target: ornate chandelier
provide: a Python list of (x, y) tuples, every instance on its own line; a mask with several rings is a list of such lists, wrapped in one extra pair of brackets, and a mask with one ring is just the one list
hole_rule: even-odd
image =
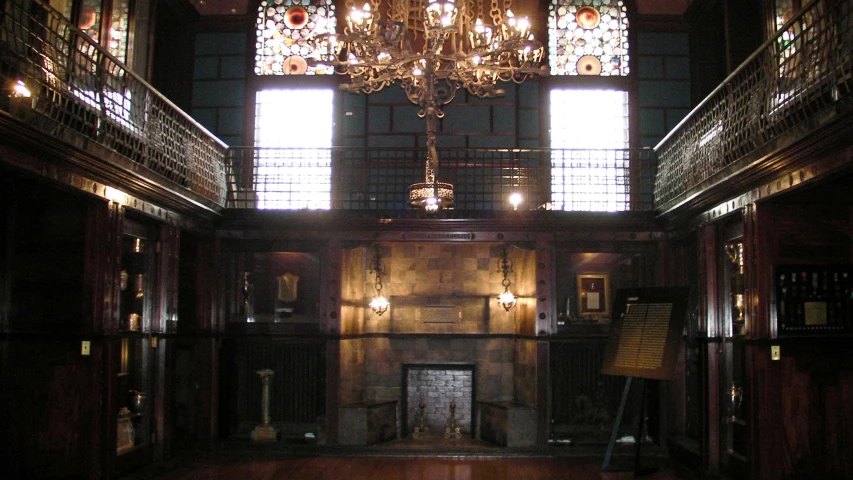
[[(372, 93), (399, 81), (408, 99), (419, 107), (418, 116), (426, 119), (427, 151), (424, 182), (415, 183), (409, 187), (409, 204), (432, 212), (452, 206), (454, 199), (453, 184), (437, 181), (439, 162), (436, 147), (437, 119), (444, 117), (444, 106), (451, 102), (461, 87), (479, 98), (502, 96), (505, 92), (496, 86), (498, 82), (522, 82), (532, 76), (544, 74), (547, 67), (540, 66), (544, 47), (530, 34), (530, 23), (527, 18), (515, 17), (509, 8), (512, 0), (502, 0), (506, 11), (502, 13), (497, 0), (492, 0), (489, 12), (493, 25), (484, 24), (482, 20), (483, 2), (479, 0), (431, 0), (427, 3), (422, 0), (390, 1), (386, 4), (372, 0), (361, 9), (353, 7), (351, 0), (346, 3), (350, 10), (343, 35), (326, 34), (319, 39), (326, 54), (321, 57), (320, 62), (332, 67), (337, 74), (349, 76), (350, 83), (342, 84), (341, 88), (353, 93)], [(387, 12), (388, 19), (380, 19), (380, 11)]]

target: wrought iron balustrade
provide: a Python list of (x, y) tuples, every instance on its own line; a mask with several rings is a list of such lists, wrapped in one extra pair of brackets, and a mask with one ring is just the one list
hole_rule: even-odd
[[(0, 108), (45, 133), (88, 151), (108, 161), (110, 156), (102, 154), (104, 148), (131, 162), (113, 161), (123, 168), (141, 166), (140, 171), (156, 174), (153, 179), (164, 178), (222, 207), (225, 197), (225, 145), (130, 70), (43, 0), (10, 0), (0, 4), (0, 72), (4, 93), (0, 100)], [(29, 96), (10, 91), (18, 82), (29, 91)]]
[(808, 120), (850, 110), (853, 84), (853, 0), (812, 0), (740, 66), (655, 147), (659, 161), (655, 190), (655, 205), (657, 209), (666, 210), (677, 204), (703, 183), (723, 180), (722, 176), (734, 173), (746, 167), (736, 162), (761, 147), (792, 132)]
[[(439, 148), (440, 165), (436, 179), (455, 185), (455, 210), (467, 212), (513, 210), (508, 197), (513, 193), (520, 193), (522, 200), (517, 210), (537, 209), (603, 211), (650, 210), (652, 206), (652, 191), (656, 161), (652, 149), (614, 149), (604, 150)], [(410, 209), (407, 203), (409, 185), (424, 181), (424, 149), (338, 147), (326, 149), (231, 147), (228, 160), (228, 208), (293, 209), (324, 209), (402, 211)]]

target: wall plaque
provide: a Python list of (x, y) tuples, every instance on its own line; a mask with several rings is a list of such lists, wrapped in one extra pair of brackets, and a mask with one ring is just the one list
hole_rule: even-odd
[(614, 315), (604, 357), (602, 372), (604, 374), (653, 379), (674, 379), (676, 362), (685, 320), (687, 302), (689, 291), (686, 287), (656, 287), (658, 288), (620, 289), (617, 293), (614, 303)]
[(457, 306), (449, 305), (427, 305), (416, 309), (416, 321), (424, 323), (456, 323), (462, 320), (462, 314), (461, 309)]

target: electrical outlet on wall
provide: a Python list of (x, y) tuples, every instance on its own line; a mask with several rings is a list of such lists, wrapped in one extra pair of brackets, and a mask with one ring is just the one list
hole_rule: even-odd
[(772, 345), (771, 348), (771, 359), (772, 361), (776, 361), (781, 360), (781, 347), (778, 345)]

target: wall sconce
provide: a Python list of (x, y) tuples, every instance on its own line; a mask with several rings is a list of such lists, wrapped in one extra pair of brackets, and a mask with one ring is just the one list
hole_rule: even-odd
[(517, 192), (513, 192), (509, 197), (509, 202), (514, 210), (517, 210), (519, 205), (522, 203), (523, 199), (522, 195)]
[(508, 290), (511, 283), (508, 278), (508, 274), (513, 273), (513, 269), (512, 260), (509, 256), (506, 247), (502, 250), (501, 258), (498, 263), (498, 272), (503, 274), (502, 284), (505, 290), (498, 296), (498, 304), (508, 312), (516, 303), (517, 299), (513, 293)]
[(24, 82), (23, 80), (18, 80), (14, 83), (13, 83), (10, 89), (11, 91), (11, 96), (14, 98), (31, 98), (31, 92)]
[(374, 282), (375, 295), (369, 304), (370, 308), (379, 316), (383, 314), (388, 310), (390, 303), (382, 294), (382, 275), (384, 272), (378, 245), (374, 245), (374, 256), (371, 265), (370, 273), (375, 273), (375, 284)]

